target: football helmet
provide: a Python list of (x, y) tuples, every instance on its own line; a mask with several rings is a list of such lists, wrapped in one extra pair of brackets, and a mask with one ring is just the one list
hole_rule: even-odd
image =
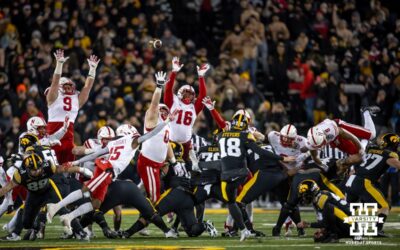
[(37, 116), (33, 116), (35, 117), (32, 117), (28, 120), (26, 125), (27, 127), (27, 132), (34, 135), (38, 136), (39, 138), (43, 138), (46, 134), (46, 128), (47, 124), (45, 120), (42, 118)]
[(100, 128), (97, 133), (97, 137), (98, 141), (102, 143), (103, 145), (107, 144), (107, 142), (115, 137), (115, 133), (113, 129), (111, 127), (107, 126), (104, 126)]
[(72, 95), (76, 93), (76, 84), (70, 79), (66, 77), (61, 77), (59, 83), (59, 87), (61, 92), (66, 95)]
[(298, 186), (298, 193), (300, 198), (303, 203), (304, 204), (308, 204), (312, 203), (313, 199), (318, 193), (320, 190), (320, 189), (317, 183), (313, 180), (307, 179), (308, 180), (303, 180)]
[(177, 142), (172, 142), (171, 140), (170, 144), (173, 150), (175, 158), (177, 159), (175, 160), (182, 160), (183, 158), (184, 152), (184, 148), (182, 144)]
[(169, 112), (169, 110), (168, 106), (164, 104), (160, 103), (159, 106), (159, 117), (164, 121), (168, 118), (170, 110)]
[(33, 153), (28, 154), (23, 160), (23, 166), (27, 171), (28, 175), (32, 178), (38, 178), (43, 171), (43, 167), (42, 169), (44, 163), (43, 159), (38, 154), (31, 152)]
[(392, 151), (397, 152), (397, 150), (399, 146), (400, 141), (400, 137), (396, 134), (392, 133), (386, 133), (380, 137), (378, 141), (380, 148), (384, 149), (388, 149)]
[(295, 141), (297, 136), (297, 130), (295, 126), (291, 124), (286, 124), (280, 131), (280, 140), (282, 145), (286, 147), (291, 147)]
[(129, 124), (123, 124), (119, 126), (116, 131), (116, 135), (119, 136), (131, 135), (132, 136), (140, 136), (140, 135), (136, 128), (133, 126)]
[(319, 127), (315, 126), (311, 128), (310, 128), (307, 135), (307, 139), (309, 144), (314, 148), (320, 148), (326, 144), (326, 138), (325, 134)]
[(195, 91), (193, 87), (189, 85), (183, 85), (183, 86), (179, 88), (177, 95), (180, 100), (185, 104), (187, 105), (191, 103), (193, 103), (195, 96)]
[(231, 128), (237, 130), (246, 130), (248, 127), (250, 121), (246, 113), (238, 112), (236, 112), (232, 118), (231, 121)]

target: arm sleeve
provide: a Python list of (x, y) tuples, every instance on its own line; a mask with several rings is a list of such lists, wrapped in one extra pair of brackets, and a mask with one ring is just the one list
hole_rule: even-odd
[(220, 129), (224, 129), (226, 126), (226, 122), (219, 113), (216, 109), (214, 109), (210, 111), (213, 118), (216, 122), (218, 126)]
[(173, 101), (173, 88), (176, 76), (176, 72), (171, 72), (168, 82), (166, 83), (164, 95), (164, 103), (170, 108), (172, 107)]
[(169, 122), (169, 120), (166, 121), (159, 124), (153, 129), (149, 132), (143, 135), (138, 138), (138, 143), (141, 143), (149, 139), (159, 133)]
[(199, 94), (195, 103), (195, 108), (196, 114), (198, 114), (203, 110), (204, 106), (204, 105), (202, 102), (203, 98), (207, 95), (206, 85), (204, 77), (199, 77)]
[(279, 160), (277, 161), (283, 160), (283, 157), (275, 154), (266, 150), (263, 149), (256, 144), (255, 141), (249, 140), (247, 143), (247, 147), (251, 149), (254, 153), (256, 153), (261, 156), (263, 156), (271, 160)]
[(50, 140), (61, 140), (64, 136), (67, 131), (68, 127), (66, 130), (63, 125), (61, 128), (54, 133), (48, 136)]
[(93, 161), (94, 160), (101, 155), (109, 153), (109, 151), (108, 147), (106, 147), (99, 150), (98, 151), (83, 157), (76, 161), (74, 162), (78, 165), (85, 162), (89, 161)]

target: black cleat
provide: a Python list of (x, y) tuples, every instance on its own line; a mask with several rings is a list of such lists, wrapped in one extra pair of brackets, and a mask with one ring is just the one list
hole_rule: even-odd
[(23, 238), (23, 240), (26, 240), (35, 241), (37, 237), (37, 235), (36, 237), (37, 231), (33, 229), (29, 229), (26, 233)]
[(299, 228), (297, 229), (298, 233), (298, 237), (305, 237), (306, 235), (305, 230), (303, 228)]
[(228, 231), (221, 233), (222, 237), (235, 237), (239, 236), (238, 231), (234, 230), (230, 230), (232, 231)]
[(280, 235), (281, 229), (275, 226), (274, 228), (273, 226), (272, 232), (272, 236), (277, 237), (281, 236)]
[(256, 237), (265, 237), (266, 236), (263, 232), (259, 231), (252, 229), (254, 230), (250, 230), (251, 234), (255, 236)]
[(360, 110), (362, 113), (366, 111), (369, 111), (372, 116), (375, 116), (377, 112), (378, 113), (382, 110), (377, 106), (364, 106), (366, 107), (362, 107)]
[(105, 228), (101, 231), (103, 231), (103, 235), (107, 238), (111, 239), (115, 239), (119, 237), (118, 233), (112, 230), (108, 227)]
[(339, 239), (337, 235), (335, 234), (329, 234), (328, 236), (321, 241), (321, 243), (338, 243), (339, 241)]
[(118, 237), (123, 239), (127, 239), (131, 237), (133, 235), (128, 232), (123, 230), (120, 230), (116, 233), (118, 233)]

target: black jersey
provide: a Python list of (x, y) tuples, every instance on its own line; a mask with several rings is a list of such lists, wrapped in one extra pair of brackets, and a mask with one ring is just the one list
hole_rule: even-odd
[(223, 132), (220, 137), (218, 141), (220, 151), (221, 161), (221, 180), (227, 180), (232, 179), (243, 176), (247, 176), (248, 174), (246, 156), (247, 158), (247, 150), (250, 149), (255, 153), (269, 157), (273, 160), (273, 159), (282, 160), (283, 158), (261, 148), (256, 144), (254, 136), (250, 132), (246, 131), (237, 131), (233, 130), (231, 131)]
[(322, 227), (326, 227), (327, 226), (323, 217), (323, 211), (325, 207), (329, 204), (340, 210), (341, 210), (341, 212), (337, 211), (339, 212), (334, 211), (334, 215), (338, 217), (339, 219), (344, 220), (343, 215), (351, 215), (349, 204), (346, 200), (342, 199), (335, 194), (331, 192), (323, 190), (318, 193), (317, 195), (313, 201), (313, 206), (317, 214), (318, 223), (311, 223), (311, 227), (316, 228)]
[(176, 161), (178, 162), (174, 165), (169, 167), (168, 173), (167, 174), (164, 179), (165, 184), (166, 188), (180, 188), (185, 190), (186, 191), (192, 191), (191, 178), (191, 165), (186, 163), (183, 161)]
[(43, 172), (40, 176), (33, 178), (29, 175), (27, 169), (23, 165), (18, 169), (14, 172), (13, 179), (14, 182), (27, 188), (28, 191), (38, 193), (46, 191), (49, 187), (50, 183), (49, 182), (49, 178), (53, 176), (56, 171), (56, 167), (55, 163), (57, 162), (53, 152), (50, 147), (42, 146), (34, 146), (26, 151), (28, 152), (33, 152), (39, 155), (43, 160), (41, 168), (43, 168)]
[(202, 172), (198, 175), (192, 177), (192, 181), (193, 185), (201, 185), (214, 184), (219, 182), (221, 170), (221, 165), (220, 154), (218, 145), (211, 145), (205, 146), (200, 148), (198, 153), (199, 161), (199, 167)]
[[(257, 153), (253, 152), (253, 150), (249, 149), (247, 151), (247, 157), (248, 167), (252, 173), (258, 172), (256, 171), (266, 169), (273, 171), (281, 171), (282, 167), (278, 160), (274, 159), (271, 159), (271, 158), (264, 155), (260, 155)], [(275, 154), (275, 152), (272, 146), (270, 145), (261, 145), (260, 147), (264, 150), (268, 151)]]
[(398, 154), (392, 151), (387, 150), (383, 149), (379, 149), (378, 147), (371, 147), (367, 149), (367, 151), (363, 163), (359, 164), (355, 166), (355, 175), (364, 178), (368, 179), (372, 181), (377, 181), (383, 173), (385, 173), (390, 166), (385, 162), (390, 158), (394, 158), (399, 159)]

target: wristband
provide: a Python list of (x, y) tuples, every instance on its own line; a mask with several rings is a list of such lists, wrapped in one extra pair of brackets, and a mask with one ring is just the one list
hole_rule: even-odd
[(58, 74), (61, 75), (62, 73), (63, 63), (58, 62), (56, 63), (56, 67), (54, 73), (54, 74)]
[(93, 68), (91, 67), (88, 74), (88, 77), (90, 77), (94, 79), (96, 75), (96, 68)]

